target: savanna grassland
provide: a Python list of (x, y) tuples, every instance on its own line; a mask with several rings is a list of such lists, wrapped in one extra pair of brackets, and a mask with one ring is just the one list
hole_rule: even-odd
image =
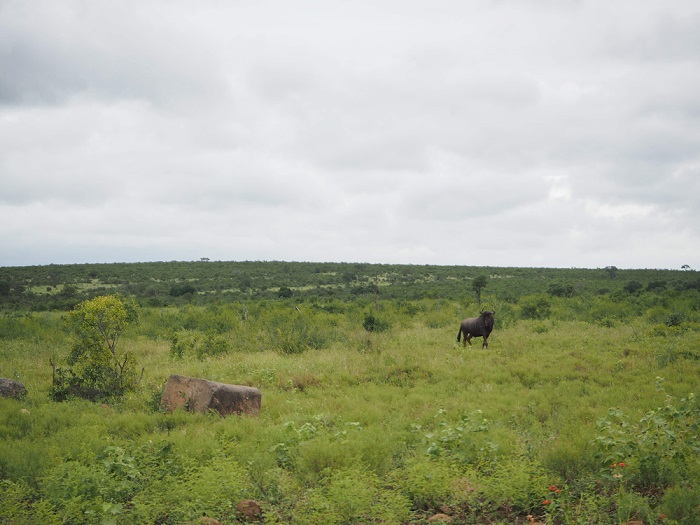
[[(227, 525), (241, 521), (235, 506), (244, 499), (260, 502), (264, 524), (420, 524), (441, 518), (456, 524), (519, 524), (534, 521), (556, 524), (619, 524), (638, 519), (646, 524), (700, 524), (700, 409), (696, 396), (700, 380), (700, 277), (694, 271), (494, 268), (267, 262), (201, 262), (47, 266), (0, 269), (0, 376), (22, 381), (28, 392), (22, 399), (0, 399), (0, 524), (192, 524), (205, 514)], [(118, 352), (136, 364), (136, 383), (122, 395), (55, 400), (55, 366), (67, 367), (76, 336), (65, 319), (87, 302), (109, 294), (135, 305), (137, 317), (118, 338)], [(264, 393), (259, 417), (162, 411), (159, 399), (170, 373), (257, 387)], [(465, 348), (455, 342), (460, 319), (478, 314), (481, 308), (496, 309), (496, 325), (486, 350), (476, 338)]]

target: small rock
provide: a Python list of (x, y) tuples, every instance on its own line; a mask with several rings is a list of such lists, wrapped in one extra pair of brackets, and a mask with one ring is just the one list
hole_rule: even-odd
[(251, 500), (242, 500), (236, 507), (240, 519), (244, 519), (249, 522), (253, 522), (258, 521), (262, 519), (262, 510), (258, 502)]
[(449, 523), (453, 521), (453, 518), (447, 515), (442, 513), (438, 513), (429, 518), (428, 517), (428, 522), (433, 523)]
[(30, 411), (27, 409), (23, 408), (19, 410), (20, 415), (21, 414), (28, 415), (30, 414)]
[(198, 521), (199, 525), (223, 525), (218, 521), (212, 518), (205, 516), (201, 517)]
[(27, 391), (25, 387), (22, 383), (11, 379), (5, 378), (0, 378), (0, 397), (5, 397), (9, 398), (20, 399), (27, 395)]

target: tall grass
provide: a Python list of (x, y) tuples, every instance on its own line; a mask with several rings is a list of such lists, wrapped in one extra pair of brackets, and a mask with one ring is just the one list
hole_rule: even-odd
[[(1, 374), (23, 381), (30, 393), (24, 400), (0, 399), (0, 522), (21, 523), (17, 508), (46, 523), (182, 523), (207, 513), (226, 523), (236, 523), (235, 504), (244, 497), (262, 501), (266, 523), (421, 523), (436, 512), (448, 513), (458, 523), (521, 523), (529, 513), (548, 523), (620, 523), (621, 517), (655, 523), (660, 513), (679, 523), (693, 523), (694, 507), (682, 503), (697, 497), (700, 462), (691, 430), (697, 429), (698, 409), (689, 394), (698, 391), (700, 330), (687, 312), (680, 325), (655, 323), (663, 314), (614, 316), (612, 310), (579, 320), (580, 301), (554, 298), (548, 318), (523, 320), (518, 305), (503, 309), (487, 350), (478, 343), (465, 349), (454, 340), (465, 305), (443, 301), (352, 303), (332, 308), (267, 302), (198, 307), (141, 310), (141, 324), (121, 341), (144, 370), (138, 390), (103, 406), (79, 400), (53, 404), (47, 397), (51, 379), (50, 358), (58, 359), (67, 350), (58, 315), (35, 314), (11, 321), (0, 342)], [(260, 388), (263, 393), (262, 410), (258, 418), (160, 412), (158, 402), (168, 376), (174, 373)], [(172, 334), (185, 331), (200, 339), (212, 333), (228, 342), (222, 352), (172, 351)], [(684, 438), (683, 444), (666, 439), (660, 453), (641, 438), (652, 431), (663, 437), (666, 430)], [(368, 331), (362, 326), (367, 311), (388, 324), (385, 332)], [(624, 478), (612, 478), (611, 462), (625, 462)], [(684, 305), (669, 304), (665, 311), (683, 310)]]

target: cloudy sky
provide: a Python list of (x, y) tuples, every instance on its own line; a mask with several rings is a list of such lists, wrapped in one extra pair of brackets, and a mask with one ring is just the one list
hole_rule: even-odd
[(194, 260), (268, 260), (557, 267), (679, 268), (685, 264), (700, 270), (700, 4), (695, 0), (293, 0), (124, 0), (0, 0), (0, 267), (59, 263)]

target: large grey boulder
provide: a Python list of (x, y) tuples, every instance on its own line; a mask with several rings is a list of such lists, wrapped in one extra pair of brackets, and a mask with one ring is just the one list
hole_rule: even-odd
[(161, 401), (162, 406), (170, 412), (180, 408), (190, 411), (205, 412), (211, 409), (223, 416), (234, 414), (258, 415), (261, 407), (261, 401), (262, 395), (259, 389), (246, 386), (232, 385), (178, 375), (171, 375), (166, 385)]
[(21, 383), (17, 381), (11, 379), (5, 378), (0, 378), (0, 397), (3, 397), (19, 399), (23, 398), (27, 393), (25, 386)]

